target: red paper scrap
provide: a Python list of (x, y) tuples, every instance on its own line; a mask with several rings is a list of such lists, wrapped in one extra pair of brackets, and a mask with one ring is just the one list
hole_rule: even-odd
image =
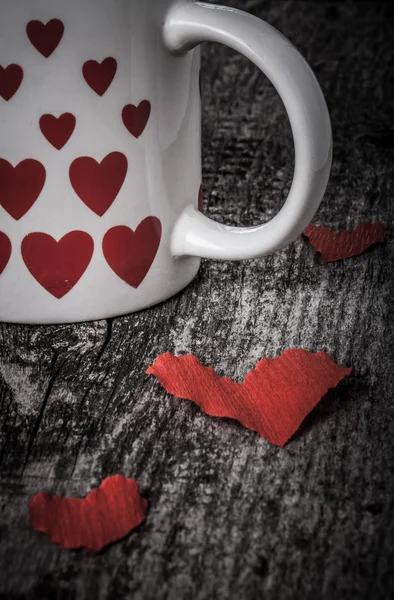
[(310, 224), (302, 234), (308, 238), (315, 250), (321, 253), (325, 262), (331, 262), (352, 257), (360, 254), (373, 244), (384, 241), (386, 234), (386, 227), (382, 224), (362, 223), (354, 230), (348, 230), (339, 233), (335, 232), (324, 226), (317, 226)]
[(274, 359), (266, 358), (260, 361), (253, 370), (246, 375), (243, 384), (239, 384), (228, 378), (219, 378), (211, 367), (203, 367), (194, 355), (176, 357), (169, 353), (159, 356), (152, 366), (148, 368), (147, 373), (154, 375), (168, 392), (178, 397), (193, 401), (208, 415), (235, 419), (270, 442), (283, 447), (294, 434), (310, 411), (314, 408), (329, 389), (336, 386), (343, 378), (351, 373), (351, 368), (342, 368), (333, 361), (329, 355), (323, 352), (312, 354), (302, 349), (286, 350), (281, 356)]
[(96, 553), (103, 549), (107, 545), (124, 537), (144, 521), (146, 517), (148, 501), (140, 496), (138, 483), (132, 479), (128, 479), (120, 475), (115, 475), (104, 480), (102, 484), (83, 499), (71, 498), (64, 499), (42, 492), (33, 497), (29, 504), (30, 519), (34, 530), (47, 534), (52, 542), (65, 549), (73, 549), (84, 548), (91, 552)]

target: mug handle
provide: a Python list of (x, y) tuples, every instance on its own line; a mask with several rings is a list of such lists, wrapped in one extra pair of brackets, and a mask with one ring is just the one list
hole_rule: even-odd
[(174, 256), (194, 256), (225, 260), (242, 260), (267, 255), (287, 245), (300, 235), (313, 218), (323, 198), (329, 178), (332, 160), (332, 137), (330, 120), (325, 100), (319, 85), (309, 65), (288, 39), (267, 23), (245, 12), (227, 7), (188, 0), (178, 0), (167, 12), (163, 28), (163, 39), (168, 50), (175, 55), (182, 55), (204, 41), (220, 42), (238, 51), (251, 60), (270, 80), (281, 97), (289, 117), (295, 146), (295, 168), (293, 182), (285, 204), (277, 215), (265, 224), (255, 227), (231, 227), (220, 224), (208, 218), (191, 205), (185, 208), (175, 224), (171, 238), (171, 250)]

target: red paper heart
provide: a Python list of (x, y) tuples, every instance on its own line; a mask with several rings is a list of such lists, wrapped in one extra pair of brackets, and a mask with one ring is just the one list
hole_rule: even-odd
[(103, 242), (103, 253), (109, 265), (112, 269), (121, 279), (134, 288), (138, 288), (148, 273), (156, 256), (160, 243), (162, 230), (160, 220), (155, 217), (148, 217), (142, 221), (135, 231), (125, 226), (118, 226), (110, 229), (104, 237)]
[(24, 74), (22, 69), (19, 65), (15, 64), (11, 64), (5, 68), (0, 65), (0, 95), (4, 100), (8, 101), (15, 95), (19, 88), (22, 82)]
[(53, 19), (45, 24), (37, 20), (30, 21), (27, 25), (26, 29), (29, 40), (39, 53), (40, 52), (47, 59), (56, 49), (60, 43), (64, 33), (64, 24), (58, 19)]
[(6, 234), (0, 231), (0, 276), (5, 269), (8, 263), (11, 256), (12, 248), (11, 242)]
[(23, 239), (21, 249), (23, 259), (28, 269), (37, 282), (56, 298), (60, 299), (71, 291), (85, 272), (92, 258), (95, 244), (89, 234), (81, 231), (72, 231), (66, 235), (58, 242), (48, 234), (39, 232), (31, 233)]
[(87, 61), (83, 66), (83, 75), (86, 81), (93, 91), (95, 91), (99, 96), (103, 96), (113, 82), (117, 69), (117, 62), (113, 57), (108, 57), (100, 63), (94, 60)]
[(122, 539), (145, 520), (148, 506), (147, 500), (141, 497), (138, 483), (132, 479), (127, 479), (119, 474), (106, 479), (100, 486), (83, 499), (71, 498), (64, 499), (42, 492), (33, 497), (29, 504), (30, 519), (33, 527), (36, 531), (47, 534), (52, 542), (65, 549), (73, 549), (84, 548), (93, 553), (97, 553), (109, 544)]
[(339, 233), (335, 232), (324, 226), (317, 226), (310, 224), (303, 233), (315, 250), (321, 253), (325, 262), (331, 262), (352, 257), (360, 254), (373, 244), (384, 241), (386, 234), (386, 227), (382, 224), (361, 223), (355, 230), (348, 230)]
[(191, 355), (176, 357), (168, 353), (159, 356), (154, 363), (146, 372), (155, 376), (166, 390), (175, 396), (193, 401), (208, 415), (235, 419), (267, 440), (279, 446), (283, 446), (297, 430), (304, 419), (331, 387), (335, 387), (351, 370), (339, 366), (324, 352), (313, 354), (301, 349), (291, 349), (274, 359), (267, 358), (260, 361), (253, 370), (246, 375), (243, 384), (239, 384), (228, 378), (219, 378), (212, 368), (202, 366), (196, 357)]
[(71, 137), (74, 131), (76, 124), (76, 117), (70, 113), (65, 113), (57, 118), (50, 114), (46, 114), (41, 117), (39, 122), (40, 128), (47, 141), (51, 144), (58, 150), (60, 150), (64, 147)]
[(140, 103), (138, 107), (131, 104), (125, 106), (122, 112), (122, 118), (124, 124), (128, 130), (135, 138), (139, 138), (141, 136), (145, 129), (149, 119), (151, 111), (151, 106), (149, 101), (145, 100)]
[(117, 152), (113, 152), (103, 159), (101, 163), (89, 157), (82, 157), (75, 160), (70, 167), (70, 181), (76, 193), (85, 204), (94, 212), (99, 216), (103, 216), (110, 207), (118, 195), (124, 183), (128, 168), (128, 161), (124, 154)]
[(44, 186), (46, 178), (46, 172), (44, 166), (38, 161), (31, 159), (26, 159), (14, 167), (4, 159), (0, 159), (0, 204), (14, 219), (19, 220), (29, 211), (40, 195)]

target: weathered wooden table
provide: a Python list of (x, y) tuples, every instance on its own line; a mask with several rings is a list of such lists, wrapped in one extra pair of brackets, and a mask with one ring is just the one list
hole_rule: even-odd
[[(237, 0), (232, 5), (249, 9), (279, 28), (298, 46), (312, 65), (326, 95), (333, 122), (335, 152), (331, 183), (315, 222), (341, 229), (369, 220), (386, 222), (389, 233), (386, 243), (348, 261), (324, 265), (302, 238), (269, 258), (241, 263), (204, 262), (200, 274), (184, 293), (155, 308), (119, 319), (74, 326), (38, 327), (0, 326), (1, 475), (0, 592), (1, 599), (122, 599), (152, 600), (269, 599), (389, 599), (394, 592), (394, 392), (393, 319), (394, 79), (393, 8), (388, 2), (332, 3)], [(245, 59), (222, 47), (206, 46), (204, 53), (204, 150), (205, 210), (211, 217), (227, 223), (253, 225), (271, 217), (282, 205), (292, 179), (293, 155), (291, 135), (284, 108), (270, 84)], [(274, 356), (291, 347), (328, 351), (339, 364), (354, 367), (354, 375), (326, 396), (285, 449), (278, 449), (236, 423), (209, 418), (191, 404), (169, 396), (144, 371), (160, 352), (195, 353), (202, 362), (239, 381), (263, 356)], [(138, 479), (150, 504), (148, 519), (137, 531), (97, 556), (60, 550), (30, 528), (27, 506), (30, 496), (44, 489), (60, 495), (84, 495), (114, 472)]]

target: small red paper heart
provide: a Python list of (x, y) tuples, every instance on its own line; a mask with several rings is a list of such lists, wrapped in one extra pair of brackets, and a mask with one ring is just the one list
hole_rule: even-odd
[(131, 104), (125, 106), (122, 112), (122, 116), (123, 122), (126, 127), (131, 134), (136, 138), (140, 137), (144, 131), (147, 125), (150, 116), (151, 110), (151, 106), (150, 101), (144, 100), (137, 107)]
[(103, 242), (103, 253), (110, 267), (121, 279), (134, 288), (138, 288), (148, 273), (151, 267), (159, 248), (161, 237), (161, 223), (159, 219), (155, 217), (148, 217), (142, 221), (135, 231), (125, 226), (118, 226), (110, 229), (104, 237)]
[(284, 446), (297, 430), (304, 419), (317, 404), (330, 388), (336, 387), (343, 378), (351, 373), (351, 369), (343, 368), (336, 364), (329, 355), (323, 352), (312, 354), (302, 349), (290, 349), (275, 359), (267, 358), (260, 361), (255, 368), (247, 374), (242, 385), (229, 378), (219, 378), (212, 368), (203, 366), (194, 355), (176, 357), (168, 352), (158, 357), (155, 362), (146, 372), (155, 376), (166, 390), (175, 396), (193, 401), (208, 415), (235, 419), (270, 442), (279, 446)]
[(11, 64), (5, 68), (0, 65), (0, 95), (5, 101), (9, 101), (15, 95), (19, 88), (22, 82), (24, 74), (22, 69), (19, 65), (15, 64)]
[(362, 223), (354, 230), (347, 230), (343, 232), (335, 232), (324, 226), (317, 226), (310, 224), (303, 233), (315, 250), (321, 253), (325, 262), (331, 262), (356, 256), (362, 253), (370, 246), (376, 243), (384, 241), (386, 234), (386, 227), (382, 224)]
[(34, 204), (40, 195), (44, 186), (46, 179), (46, 171), (43, 165), (38, 161), (31, 159), (26, 159), (14, 167), (4, 159), (0, 159), (0, 205), (16, 220), (21, 219), (30, 209)]
[(52, 542), (65, 549), (73, 549), (84, 548), (93, 553), (97, 553), (109, 544), (122, 539), (145, 520), (148, 506), (147, 500), (141, 497), (138, 483), (132, 479), (127, 479), (119, 474), (106, 479), (100, 486), (82, 499), (74, 498), (62, 498), (42, 492), (33, 497), (29, 504), (30, 519), (33, 527), (36, 531), (47, 534)]
[(103, 96), (113, 82), (117, 69), (117, 62), (113, 57), (108, 57), (100, 63), (94, 60), (87, 61), (83, 66), (83, 75), (87, 83), (99, 96)]
[(0, 276), (5, 269), (8, 263), (11, 256), (12, 248), (11, 242), (6, 234), (0, 231)]
[(110, 207), (118, 195), (124, 183), (128, 168), (128, 161), (124, 154), (117, 152), (113, 152), (104, 158), (101, 164), (89, 157), (82, 157), (75, 160), (70, 167), (70, 181), (76, 193), (83, 202), (94, 212), (99, 216), (103, 216)]
[(26, 266), (32, 275), (40, 285), (56, 298), (60, 299), (70, 292), (78, 282), (88, 267), (92, 258), (94, 249), (94, 242), (90, 235), (81, 231), (72, 231), (57, 242), (54, 238), (47, 234), (40, 232), (31, 233), (23, 239), (21, 248), (22, 256)]
[(64, 33), (64, 24), (58, 19), (53, 19), (45, 24), (37, 20), (30, 21), (27, 25), (26, 29), (29, 40), (36, 49), (39, 52), (46, 58), (52, 55), (60, 43)]
[(74, 131), (76, 124), (76, 119), (74, 115), (70, 113), (65, 113), (57, 118), (50, 114), (46, 114), (41, 117), (39, 123), (41, 131), (48, 142), (54, 146), (57, 150), (61, 150), (64, 147), (71, 137)]

